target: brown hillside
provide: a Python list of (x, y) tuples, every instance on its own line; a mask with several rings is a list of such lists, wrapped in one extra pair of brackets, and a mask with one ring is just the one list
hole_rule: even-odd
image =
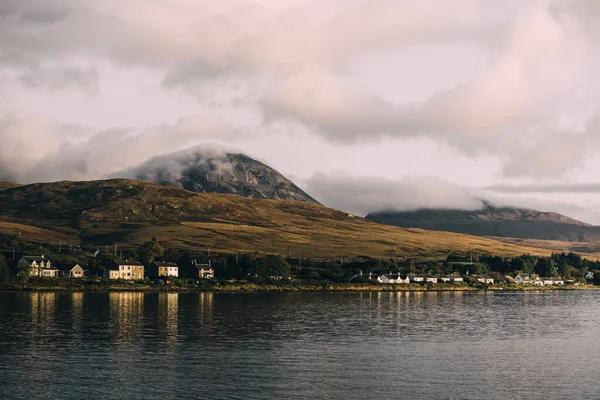
[(199, 194), (171, 187), (131, 180), (116, 179), (101, 181), (79, 182), (62, 182), (28, 185), (0, 191), (0, 222), (27, 225), (57, 232), (57, 239), (63, 234), (83, 244), (103, 245), (117, 242), (122, 246), (135, 246), (155, 235), (173, 247), (247, 252), (254, 251), (277, 253), (294, 257), (329, 258), (362, 256), (387, 257), (442, 258), (450, 252), (490, 253), (509, 256), (529, 252), (535, 254), (549, 254), (548, 250), (500, 242), (494, 239), (451, 233), (399, 228), (379, 224), (313, 203), (296, 201), (255, 200), (235, 195), (215, 194)]

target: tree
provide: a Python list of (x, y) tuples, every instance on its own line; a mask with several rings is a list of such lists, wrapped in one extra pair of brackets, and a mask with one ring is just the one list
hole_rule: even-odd
[(10, 272), (8, 266), (4, 257), (1, 253), (0, 256), (0, 283), (6, 283), (9, 281), (10, 277)]
[(18, 266), (17, 272), (17, 276), (21, 278), (21, 279), (28, 280), (31, 275), (32, 268), (30, 264), (23, 263)]
[(162, 256), (164, 250), (157, 240), (155, 236), (149, 241), (145, 242), (139, 247), (137, 252), (139, 260), (145, 265), (151, 264), (157, 258)]

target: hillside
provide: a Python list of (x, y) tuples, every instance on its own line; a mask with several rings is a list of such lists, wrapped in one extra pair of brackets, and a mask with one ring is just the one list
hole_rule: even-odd
[(232, 252), (260, 251), (297, 257), (332, 258), (361, 256), (386, 257), (445, 258), (449, 252), (486, 252), (509, 256), (529, 252), (535, 254), (549, 254), (549, 251), (495, 241), (491, 239), (444, 232), (430, 232), (418, 229), (406, 229), (378, 224), (309, 202), (291, 201), (255, 200), (235, 195), (213, 194), (200, 194), (172, 187), (131, 180), (116, 179), (103, 181), (46, 183), (22, 186), (0, 191), (0, 232), (22, 232), (24, 239), (38, 240), (36, 229), (42, 229), (44, 240), (49, 242), (48, 231), (56, 232), (55, 243), (66, 238), (73, 243), (102, 246), (118, 242), (120, 246), (135, 246), (155, 235), (173, 248), (208, 249)]
[(256, 199), (293, 200), (316, 202), (314, 199), (277, 171), (266, 165), (243, 154), (227, 152), (219, 148), (201, 146), (174, 153), (155, 157), (130, 170), (119, 173), (114, 177), (129, 178), (182, 188), (191, 191), (201, 193), (218, 193), (235, 194)]
[(553, 240), (577, 242), (600, 241), (600, 228), (573, 219), (557, 213), (543, 212), (528, 209), (509, 207), (496, 207), (486, 202), (482, 209), (473, 211), (461, 210), (426, 209), (408, 212), (381, 212), (368, 214), (366, 218), (372, 221), (390, 225), (463, 233), (480, 236), (487, 236), (545, 240)]
[(0, 190), (2, 190), (16, 187), (21, 186), (21, 185), (14, 182), (6, 181), (0, 181)]

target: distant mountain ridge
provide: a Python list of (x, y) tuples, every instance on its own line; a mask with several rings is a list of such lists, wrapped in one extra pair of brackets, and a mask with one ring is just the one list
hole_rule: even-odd
[(214, 193), (235, 194), (254, 199), (291, 200), (319, 203), (290, 180), (274, 169), (244, 154), (228, 152), (220, 148), (201, 146), (174, 153), (155, 157), (133, 168), (115, 175), (122, 178), (128, 178), (182, 188), (189, 191), (200, 193)]
[(600, 228), (554, 212), (542, 212), (525, 208), (509, 207), (497, 207), (485, 201), (483, 207), (478, 210), (438, 209), (424, 209), (413, 211), (401, 212), (387, 211), (371, 213), (365, 217), (372, 221), (385, 224), (410, 228), (418, 228), (470, 234), (480, 236), (488, 236), (522, 238), (548, 240), (579, 241), (579, 242), (600, 240)]

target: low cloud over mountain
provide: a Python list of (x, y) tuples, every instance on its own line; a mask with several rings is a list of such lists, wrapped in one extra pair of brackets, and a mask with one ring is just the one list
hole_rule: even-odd
[(315, 202), (315, 200), (278, 172), (264, 164), (243, 154), (227, 151), (221, 146), (201, 146), (162, 156), (155, 157), (129, 170), (114, 175), (120, 177), (137, 179), (177, 187), (196, 192), (205, 193), (230, 193), (258, 199), (295, 200)]

